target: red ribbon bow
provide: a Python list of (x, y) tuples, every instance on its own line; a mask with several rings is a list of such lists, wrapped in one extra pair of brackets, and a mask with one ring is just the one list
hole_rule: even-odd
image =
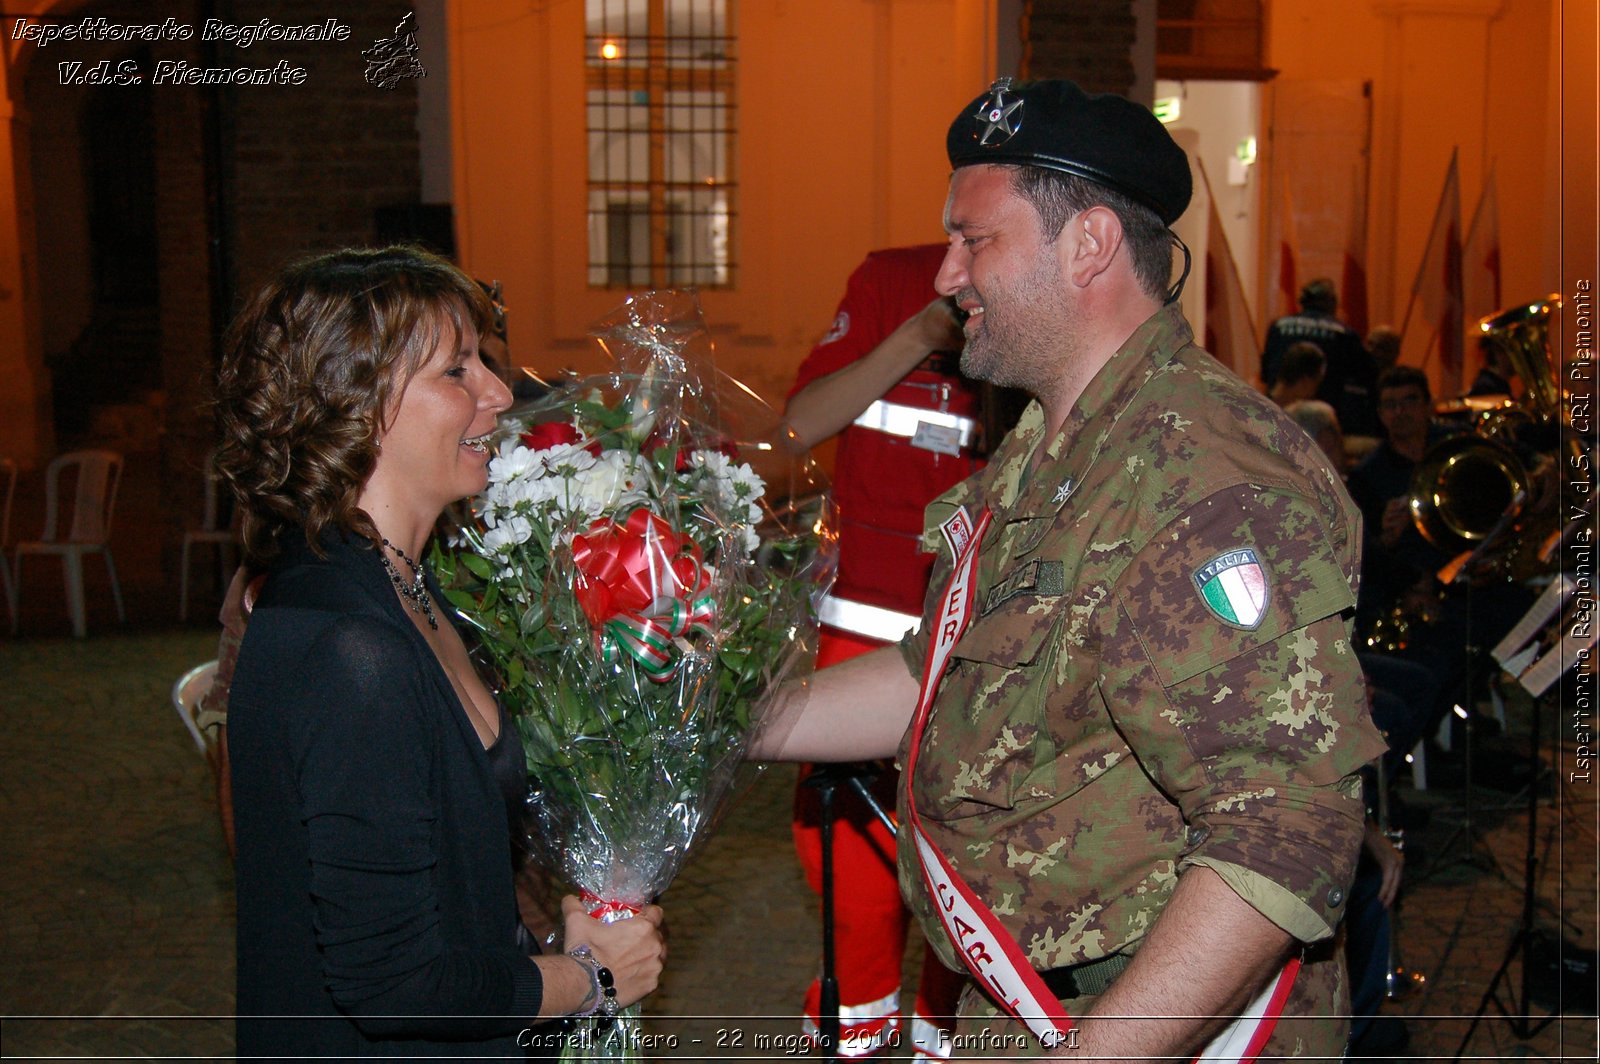
[(601, 637), (602, 651), (609, 661), (623, 651), (644, 667), (651, 679), (663, 683), (676, 673), (674, 641), (692, 628), (709, 634), (715, 619), (715, 607), (709, 592), (710, 574), (698, 545), (657, 515), (643, 508), (632, 511), (621, 524), (605, 519), (594, 522), (587, 532), (574, 537), (572, 549), (577, 575), (574, 592), (580, 607)]

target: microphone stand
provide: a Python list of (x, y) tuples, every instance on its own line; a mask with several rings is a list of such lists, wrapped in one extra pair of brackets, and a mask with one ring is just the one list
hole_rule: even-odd
[(820, 829), (822, 853), (822, 924), (823, 950), (818, 1023), (818, 1043), (822, 1059), (838, 1060), (841, 1034), (840, 995), (836, 969), (834, 900), (835, 896), (834, 849), (833, 832), (836, 816), (835, 799), (840, 786), (846, 786), (853, 790), (894, 836), (895, 830), (893, 822), (870, 791), (866, 780), (877, 777), (879, 770), (873, 763), (858, 762), (815, 766), (805, 780), (804, 784), (817, 790), (820, 804)]
[(1459, 836), (1466, 834), (1468, 854), (1459, 862), (1500, 872), (1492, 857), (1485, 855), (1481, 859), (1477, 851), (1479, 839), (1475, 822), (1476, 798), (1474, 785), (1476, 693), (1475, 678), (1480, 650), (1473, 633), (1473, 587), (1470, 574), (1512, 528), (1526, 501), (1526, 491), (1517, 491), (1496, 523), (1471, 552), (1447, 565), (1437, 576), (1448, 585), (1462, 585), (1465, 595), (1467, 680), (1466, 706), (1455, 709), (1464, 711), (1464, 797), (1461, 823), (1440, 848), (1440, 853), (1421, 878), (1429, 878), (1443, 866), (1441, 859)]
[[(1493, 1001), (1507, 1017), (1513, 1032), (1522, 1041), (1530, 1039), (1554, 1021), (1559, 1012), (1553, 1010), (1535, 1025), (1531, 1015), (1531, 960), (1528, 952), (1533, 928), (1536, 896), (1538, 782), (1540, 774), (1541, 719), (1540, 708), (1545, 698), (1542, 693), (1533, 698), (1529, 755), (1534, 766), (1533, 779), (1527, 789), (1527, 832), (1525, 845), (1522, 908), (1518, 929), (1482, 997), (1473, 1018), (1452, 1059), (1461, 1060), (1478, 1026)], [(1520, 987), (1512, 991), (1510, 1010), (1498, 999), (1497, 992), (1501, 982), (1507, 978), (1511, 963), (1518, 955), (1522, 958)]]

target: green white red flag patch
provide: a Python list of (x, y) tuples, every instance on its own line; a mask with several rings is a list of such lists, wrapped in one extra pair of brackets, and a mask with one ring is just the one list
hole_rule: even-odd
[(1264, 617), (1268, 595), (1268, 583), (1266, 575), (1255, 552), (1247, 547), (1221, 554), (1194, 572), (1193, 579), (1205, 605), (1223, 621), (1238, 628), (1252, 630), (1260, 625)]

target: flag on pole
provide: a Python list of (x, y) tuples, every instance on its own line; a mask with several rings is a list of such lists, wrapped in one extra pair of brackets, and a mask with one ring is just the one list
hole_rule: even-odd
[(1293, 203), (1288, 183), (1285, 179), (1282, 183), (1281, 208), (1279, 214), (1279, 260), (1278, 283), (1280, 305), (1276, 316), (1294, 315), (1298, 310), (1297, 257), (1298, 252)]
[(1493, 314), (1502, 308), (1500, 249), (1498, 226), (1497, 189), (1494, 172), (1491, 168), (1474, 213), (1463, 249), (1463, 289), (1464, 311), (1467, 318), (1474, 320)]
[(1427, 244), (1412, 289), (1413, 297), (1421, 303), (1425, 318), (1433, 333), (1441, 360), (1440, 395), (1460, 395), (1463, 363), (1462, 253), (1457, 158), (1453, 152)]
[[(1462, 252), (1463, 272), (1463, 306), (1466, 322), (1473, 322), (1501, 310), (1501, 277), (1498, 223), (1497, 192), (1494, 172), (1491, 168), (1474, 211)], [(1465, 353), (1463, 379), (1470, 380), (1482, 368), (1483, 358), (1478, 345), (1468, 345), (1471, 349)]]
[(1205, 253), (1205, 349), (1244, 380), (1255, 381), (1261, 349), (1254, 322), (1231, 250), (1203, 163), (1196, 159), (1207, 198), (1208, 220)]
[(1352, 165), (1352, 182), (1351, 205), (1343, 258), (1339, 293), (1342, 318), (1352, 331), (1364, 339), (1368, 330), (1368, 288), (1366, 266), (1366, 199), (1362, 165)]

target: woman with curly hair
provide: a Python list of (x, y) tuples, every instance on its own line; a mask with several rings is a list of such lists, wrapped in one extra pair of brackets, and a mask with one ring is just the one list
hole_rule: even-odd
[(477, 285), (449, 263), (415, 248), (338, 251), (291, 265), (255, 296), (231, 330), (218, 378), (219, 471), (243, 508), (246, 563), (267, 573), (242, 642), (230, 695), (229, 732), (237, 849), (238, 1054), (283, 1057), (519, 1056), (544, 1033), (538, 1021), (629, 1005), (655, 988), (665, 955), (658, 907), (612, 925), (590, 920), (574, 897), (563, 901), (566, 955), (542, 955), (519, 923), (513, 884), (512, 830), (526, 787), (523, 754), (513, 726), (473, 668), (423, 559), (427, 540), (445, 507), (484, 489), (491, 431), (511, 396), (478, 356), (478, 334), (491, 310)]

